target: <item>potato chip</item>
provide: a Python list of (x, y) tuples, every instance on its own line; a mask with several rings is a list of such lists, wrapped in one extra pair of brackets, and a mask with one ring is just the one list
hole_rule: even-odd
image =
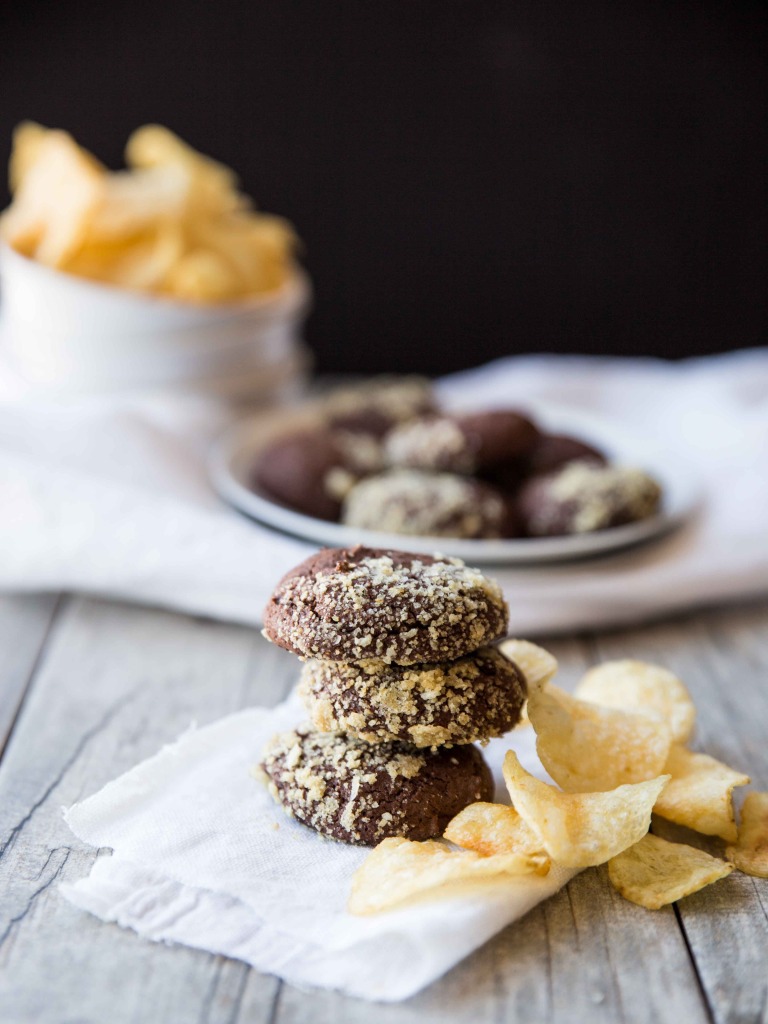
[(168, 129), (159, 125), (145, 125), (134, 132), (129, 139), (126, 148), (126, 161), (132, 168), (141, 169), (175, 168), (186, 175), (189, 187), (189, 205), (192, 212), (209, 216), (229, 213), (250, 206), (249, 200), (238, 192), (238, 179), (234, 171), (219, 162), (196, 151)]
[(126, 242), (85, 243), (65, 265), (64, 269), (79, 276), (136, 290), (159, 290), (172, 270), (181, 258), (183, 251), (183, 239), (176, 225), (162, 222), (157, 228)]
[(651, 910), (655, 910), (697, 891), (729, 874), (733, 870), (733, 866), (691, 846), (669, 842), (649, 833), (633, 846), (610, 860), (608, 866), (609, 879), (620, 894), (632, 902)]
[(414, 842), (403, 838), (391, 838), (385, 840), (374, 849), (353, 877), (348, 909), (355, 914), (372, 914), (426, 895), (444, 897), (458, 895), (473, 884), (493, 882), (503, 883), (511, 878), (528, 875), (540, 869), (542, 856), (510, 853), (485, 856), (466, 850), (456, 851), (437, 841)]
[(25, 177), (38, 158), (42, 144), (48, 133), (48, 129), (35, 122), (26, 121), (19, 124), (13, 132), (12, 153), (9, 165), (9, 186), (12, 193), (16, 192)]
[(683, 683), (671, 672), (659, 666), (639, 661), (626, 659), (607, 662), (597, 666), (586, 673), (575, 689), (575, 695), (581, 699), (605, 706), (640, 712), (649, 711), (656, 712), (667, 722), (671, 730), (673, 742), (686, 743), (692, 734), (695, 718), (695, 707)]
[(243, 294), (244, 289), (235, 271), (221, 255), (211, 250), (197, 249), (183, 256), (169, 272), (163, 289), (167, 294), (190, 301), (215, 302), (238, 297)]
[(557, 660), (546, 650), (528, 641), (516, 639), (507, 639), (498, 645), (501, 652), (508, 660), (512, 661), (518, 666), (525, 677), (528, 687), (529, 693), (544, 688), (556, 674), (558, 669)]
[(52, 267), (61, 267), (83, 242), (89, 222), (103, 197), (106, 173), (94, 158), (79, 147), (67, 133), (60, 131), (47, 131), (44, 136), (38, 136), (31, 151), (12, 204), (2, 216), (2, 236), (8, 244), (22, 253)]
[(668, 779), (667, 775), (633, 785), (623, 785), (609, 792), (565, 793), (535, 778), (523, 769), (514, 753), (510, 751), (506, 755), (503, 768), (504, 776), (514, 807), (540, 839), (545, 850), (555, 863), (568, 867), (580, 868), (601, 864), (635, 843), (648, 831), (653, 805)]
[(669, 752), (671, 739), (667, 725), (658, 718), (581, 701), (555, 687), (532, 692), (528, 701), (528, 716), (537, 734), (537, 751), (544, 767), (556, 783), (567, 792), (602, 792), (626, 784), (632, 784), (654, 779), (662, 773)]
[(516, 853), (524, 855), (540, 854), (542, 858), (541, 873), (547, 873), (550, 865), (549, 859), (544, 852), (539, 839), (513, 807), (494, 803), (478, 802), (468, 806), (452, 819), (445, 831), (444, 838), (465, 849), (472, 850), (484, 856), (502, 853)]
[(102, 197), (88, 225), (87, 239), (92, 242), (105, 242), (131, 239), (170, 221), (179, 223), (185, 212), (189, 191), (188, 179), (174, 168), (157, 168), (141, 171), (112, 173), (106, 177)]
[(735, 846), (729, 846), (726, 850), (726, 856), (740, 871), (753, 876), (768, 878), (768, 792), (752, 792), (747, 795), (742, 808), (737, 841)]
[(265, 292), (279, 287), (286, 279), (290, 271), (292, 254), (297, 244), (296, 234), (289, 224), (281, 218), (267, 215), (234, 214), (215, 219), (199, 219), (187, 225), (188, 235), (193, 244), (226, 255), (228, 261), (242, 282), (244, 291), (252, 293)]
[(730, 842), (736, 842), (737, 834), (732, 799), (733, 789), (737, 786), (748, 785), (750, 778), (705, 754), (695, 753), (680, 745), (674, 745), (671, 749), (664, 771), (672, 777), (661, 794), (653, 810), (662, 817), (706, 835), (718, 836)]

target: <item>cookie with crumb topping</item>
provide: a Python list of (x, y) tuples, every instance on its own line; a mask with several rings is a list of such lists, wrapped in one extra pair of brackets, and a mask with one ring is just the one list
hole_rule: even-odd
[(493, 539), (507, 535), (509, 513), (508, 504), (500, 494), (488, 485), (476, 480), (455, 474), (402, 469), (369, 477), (356, 483), (347, 494), (342, 505), (341, 522), (348, 526), (401, 534), (469, 539)]
[(528, 475), (540, 475), (552, 472), (573, 461), (580, 460), (603, 464), (607, 462), (605, 454), (595, 447), (573, 436), (561, 434), (541, 434), (528, 456), (526, 468)]
[(380, 439), (394, 425), (419, 416), (435, 413), (437, 408), (431, 385), (426, 379), (415, 376), (400, 377), (384, 375), (375, 377), (359, 386), (337, 391), (328, 398), (326, 414), (329, 424), (334, 428), (357, 434), (364, 434)]
[(527, 533), (531, 536), (552, 536), (587, 533), (642, 520), (657, 513), (661, 503), (661, 489), (656, 480), (642, 470), (611, 465), (605, 466), (589, 461), (576, 461), (553, 473), (531, 479), (522, 488), (518, 497), (518, 505)]
[(428, 665), (402, 666), (373, 659), (354, 663), (310, 661), (304, 665), (299, 690), (314, 727), (323, 732), (340, 731), (371, 743), (399, 740), (421, 747), (481, 742), (508, 732), (518, 723), (527, 694), (525, 680), (519, 669), (495, 648), (486, 647), (457, 660)]
[(505, 635), (509, 612), (498, 584), (458, 559), (357, 546), (350, 549), (324, 549), (304, 561), (285, 576), (277, 586), (264, 612), (265, 634), (269, 640), (303, 657), (348, 662), (374, 658), (405, 665), (454, 660)]
[(398, 742), (370, 745), (339, 733), (318, 733), (305, 728), (276, 735), (265, 750), (261, 766), (273, 796), (293, 818), (324, 836), (353, 845), (372, 846), (388, 837), (401, 836), (420, 841), (441, 836), (450, 819), (471, 803), (492, 800), (494, 789), (492, 775), (479, 750), (471, 745), (429, 750)]
[(446, 415), (427, 417), (404, 423), (391, 430), (384, 439), (384, 457), (389, 464), (397, 467), (457, 473), (467, 475), (484, 472), (510, 461), (515, 461), (528, 454), (539, 436), (537, 428), (527, 416), (513, 410), (490, 410), (451, 416)]
[(278, 437), (265, 446), (254, 469), (253, 480), (257, 489), (290, 508), (317, 518), (338, 521), (342, 499), (359, 478), (382, 468), (380, 445), (376, 439), (367, 435), (319, 427), (312, 430), (303, 430)]

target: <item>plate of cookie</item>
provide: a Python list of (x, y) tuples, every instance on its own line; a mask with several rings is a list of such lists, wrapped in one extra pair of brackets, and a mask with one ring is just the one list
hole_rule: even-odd
[(599, 416), (534, 401), (528, 407), (448, 411), (440, 407), (430, 386), (419, 378), (385, 378), (298, 406), (263, 413), (238, 423), (213, 447), (208, 464), (212, 483), (223, 501), (265, 526), (323, 545), (341, 547), (357, 544), (415, 551), (429, 549), (480, 564), (532, 564), (590, 557), (626, 548), (664, 535), (692, 517), (700, 502), (700, 489), (681, 458)]

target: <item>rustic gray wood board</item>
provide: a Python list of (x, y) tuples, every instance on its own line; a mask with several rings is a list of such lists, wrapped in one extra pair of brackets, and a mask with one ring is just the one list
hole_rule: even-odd
[(37, 658), (43, 646), (54, 617), (57, 600), (54, 596), (33, 595), (18, 597), (0, 595), (0, 655), (2, 662), (0, 673), (0, 749), (1, 753), (35, 666)]
[[(676, 672), (691, 690), (698, 710), (697, 725), (691, 745), (750, 775), (754, 789), (768, 790), (768, 623), (763, 613), (750, 608), (691, 618), (681, 623), (601, 636), (595, 643), (600, 659), (630, 656), (659, 662)], [(696, 965), (699, 978), (717, 1023), (768, 1020), (768, 882), (735, 872), (727, 878), (679, 902), (678, 913)], [(680, 836), (660, 823), (659, 833), (668, 839), (696, 844), (716, 856), (724, 856), (724, 844), (717, 840), (705, 840), (689, 832)], [(740, 805), (744, 791), (736, 791), (736, 802)]]
[[(174, 738), (195, 719), (201, 725), (248, 704), (277, 702), (297, 678), (297, 660), (267, 644), (256, 631), (164, 613), (77, 599), (60, 609), (46, 642), (45, 602), (0, 606), (0, 637), (26, 636), (24, 651), (0, 666), (0, 691), (19, 695), (31, 668), (36, 667), (0, 766), (0, 1020), (10, 1024), (74, 1022), (92, 1024), (203, 1022), (396, 1022), (609, 1022), (753, 1021), (765, 1014), (766, 883), (735, 875), (674, 907), (654, 914), (625, 902), (609, 887), (604, 870), (583, 872), (560, 894), (505, 931), (430, 988), (405, 1004), (371, 1005), (326, 992), (304, 992), (236, 963), (198, 951), (150, 943), (71, 907), (57, 892), (58, 881), (85, 875), (96, 854), (73, 838), (61, 820), (60, 808), (88, 794)], [(756, 700), (768, 666), (768, 615), (765, 608), (712, 613), (665, 626), (549, 645), (561, 660), (563, 685), (571, 686), (592, 655), (648, 657), (678, 670), (694, 690), (700, 710), (699, 739), (703, 748), (749, 771), (767, 789), (764, 734), (765, 700)], [(731, 723), (732, 738), (722, 737), (722, 721)], [(744, 742), (744, 766), (734, 755)]]

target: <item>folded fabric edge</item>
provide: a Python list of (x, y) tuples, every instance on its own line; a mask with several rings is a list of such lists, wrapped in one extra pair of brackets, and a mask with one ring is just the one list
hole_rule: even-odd
[[(546, 890), (541, 889), (522, 904), (514, 892), (484, 908), (482, 927), (473, 929), (473, 941), (461, 943), (465, 930), (460, 918), (452, 936), (430, 950), (410, 940), (398, 924), (398, 910), (392, 911), (392, 926), (387, 949), (395, 954), (388, 970), (370, 981), (371, 963), (381, 963), (375, 954), (383, 939), (381, 931), (373, 940), (360, 942), (344, 951), (327, 950), (266, 925), (251, 908), (234, 898), (184, 885), (156, 874), (149, 882), (145, 869), (113, 857), (98, 858), (90, 875), (74, 883), (64, 883), (58, 887), (67, 901), (99, 918), (155, 942), (185, 946), (243, 961), (262, 973), (269, 974), (299, 988), (322, 988), (365, 1001), (386, 1003), (407, 1000), (433, 983), (508, 925), (522, 918), (534, 907), (560, 890), (578, 872), (559, 869)], [(205, 946), (194, 940), (194, 934), (206, 934)], [(135, 884), (143, 875), (145, 884)]]

